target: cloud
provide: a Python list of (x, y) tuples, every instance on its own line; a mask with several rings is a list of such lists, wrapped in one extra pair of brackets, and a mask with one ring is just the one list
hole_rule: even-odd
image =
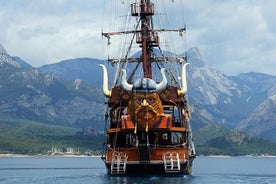
[[(229, 0), (225, 1), (213, 0), (174, 0), (174, 3), (165, 1), (153, 0), (156, 9), (160, 9), (160, 13), (156, 15), (171, 25), (168, 27), (187, 25), (187, 48), (196, 46), (201, 50), (208, 64), (230, 75), (235, 75), (239, 73), (252, 71), (265, 73), (276, 75), (276, 60), (276, 23), (274, 20), (276, 16), (276, 4), (273, 0), (264, 2), (257, 0), (251, 0), (237, 1)], [(55, 62), (65, 59), (83, 57), (105, 58), (105, 46), (106, 40), (101, 38), (101, 31), (112, 31), (124, 28), (123, 24), (119, 24), (110, 12), (110, 8), (116, 8), (116, 14), (123, 23), (127, 20), (125, 14), (127, 6), (120, 4), (120, 1), (116, 2), (107, 0), (94, 2), (90, 0), (74, 1), (76, 0), (42, 0), (38, 1), (24, 0), (12, 0), (8, 1), (0, 1), (0, 20), (1, 24), (0, 35), (0, 42), (10, 54), (20, 56), (34, 66), (40, 66), (44, 64)], [(167, 21), (164, 12), (173, 14), (172, 22)], [(112, 38), (112, 42), (115, 46), (120, 47), (118, 38)], [(117, 28), (112, 30), (110, 24), (114, 25)], [(180, 14), (184, 14), (183, 17), (179, 17)], [(177, 51), (182, 54), (178, 47)], [(164, 3), (160, 5), (156, 3)], [(162, 5), (166, 2), (166, 6)], [(106, 21), (111, 18), (111, 21)]]
[[(276, 35), (273, 31), (275, 24), (271, 16), (275, 14), (272, 8), (268, 7), (272, 4), (260, 3), (257, 1), (210, 1), (204, 1), (196, 0), (191, 2), (188, 9), (189, 17), (187, 18), (190, 26), (191, 26), (191, 35), (192, 37), (188, 45), (196, 46), (202, 49), (208, 63), (225, 72), (234, 75), (243, 72), (253, 71), (269, 73), (275, 75), (276, 75), (276, 70), (272, 71), (268, 63), (272, 64), (272, 66), (276, 67), (276, 62), (272, 56), (276, 54), (274, 50)], [(275, 5), (271, 6), (276, 8)]]
[(0, 41), (11, 55), (16, 55), (21, 57), (25, 60), (29, 62), (34, 66), (40, 66), (47, 63), (58, 62), (59, 60), (80, 57), (104, 57), (99, 53), (104, 53), (99, 50), (103, 47), (95, 46), (101, 39), (101, 29), (100, 22), (98, 22), (99, 13), (99, 9), (90, 9), (92, 5), (91, 1), (68, 1), (64, 0), (54, 1), (21, 1), (19, 9), (17, 2), (12, 0), (5, 4), (5, 11), (1, 11), (0, 21), (5, 29), (1, 29)]

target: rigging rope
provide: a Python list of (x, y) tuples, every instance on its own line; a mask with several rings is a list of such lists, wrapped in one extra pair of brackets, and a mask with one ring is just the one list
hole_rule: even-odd
[[(172, 25), (182, 27), (185, 19), (183, 13), (182, 8), (185, 0), (153, 0), (150, 2), (154, 3), (155, 9), (155, 16), (152, 17), (153, 19), (151, 23), (154, 23), (155, 29), (171, 28)], [(118, 28), (122, 27), (120, 23), (124, 22), (123, 31), (130, 30), (138, 30), (140, 25), (140, 18), (131, 16), (129, 4), (136, 3), (140, 3), (142, 0), (136, 0), (131, 2), (130, 0), (121, 0), (121, 3), (118, 3), (118, 0), (114, 0), (110, 1), (105, 0), (105, 4), (107, 3), (110, 9), (109, 11), (106, 11), (103, 17), (106, 19), (107, 14), (109, 17), (109, 27), (108, 31), (122, 31)], [(112, 49), (110, 45), (107, 45), (106, 49), (107, 55), (113, 57), (124, 58), (123, 60), (130, 57), (131, 54), (135, 53), (135, 33), (131, 34), (126, 34), (118, 38), (114, 38)], [(161, 54), (161, 57), (165, 58), (168, 56), (173, 57), (177, 57), (177, 55), (172, 53), (176, 53), (176, 46), (179, 50), (182, 48), (172, 43), (176, 41), (175, 37), (176, 35), (168, 33), (164, 31), (158, 33), (160, 37), (160, 44), (158, 48), (157, 48)], [(134, 65), (132, 63), (119, 61), (113, 68), (113, 86), (119, 85), (120, 73), (120, 68), (126, 68), (130, 67), (132, 71), (129, 75), (129, 80), (135, 80), (135, 78), (139, 76), (143, 76), (142, 68), (140, 64)], [(169, 68), (165, 71), (171, 80), (172, 84), (180, 88), (180, 84), (179, 77), (181, 72), (179, 69), (179, 62), (175, 66), (172, 62), (168, 62), (164, 60), (164, 62), (155, 63), (153, 68), (153, 74), (158, 73), (158, 69), (162, 67)], [(174, 17), (171, 22), (167, 14), (168, 10), (173, 15), (169, 17)], [(185, 34), (184, 36), (184, 52), (182, 53), (186, 53), (186, 47)], [(119, 15), (121, 17), (118, 19), (118, 14), (122, 14), (122, 12), (128, 12), (126, 16)], [(172, 9), (172, 3), (175, 6)], [(172, 51), (171, 53), (164, 51)], [(105, 19), (104, 22), (108, 22)]]

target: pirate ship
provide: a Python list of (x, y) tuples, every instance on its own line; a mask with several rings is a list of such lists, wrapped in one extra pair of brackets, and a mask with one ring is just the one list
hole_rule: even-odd
[[(102, 35), (107, 38), (109, 45), (111, 36), (120, 35), (131, 35), (130, 44), (124, 56), (118, 59), (107, 59), (111, 66), (115, 75), (113, 87), (109, 90), (108, 73), (106, 65), (100, 65), (103, 72), (103, 93), (107, 97), (105, 117), (106, 125), (106, 141), (102, 159), (105, 163), (108, 173), (116, 175), (121, 174), (190, 174), (193, 161), (195, 157), (195, 152), (189, 119), (190, 119), (187, 96), (186, 68), (188, 64), (185, 56), (167, 55), (172, 53), (162, 51), (159, 34), (166, 32), (177, 32), (181, 35), (185, 32), (185, 28), (173, 29), (154, 29), (153, 18), (155, 14), (155, 4), (148, 0), (140, 0), (130, 4), (130, 16), (135, 18), (136, 22), (135, 29), (131, 30), (112, 32), (103, 32)], [(140, 50), (137, 54), (132, 57), (128, 56), (131, 48), (134, 44), (138, 45)]]

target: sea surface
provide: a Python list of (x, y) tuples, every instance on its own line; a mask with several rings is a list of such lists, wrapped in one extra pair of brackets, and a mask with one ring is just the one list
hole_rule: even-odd
[(3, 184), (99, 184), (103, 183), (114, 184), (112, 183), (125, 184), (129, 183), (134, 184), (138, 183), (149, 184), (204, 184), (241, 184), (245, 183), (252, 184), (276, 184), (276, 157), (198, 157), (194, 160), (193, 173), (191, 176), (172, 177), (156, 176), (148, 176), (140, 177), (136, 176), (126, 177), (112, 177), (107, 174), (104, 164), (100, 158), (96, 157), (11, 157), (9, 158), (0, 158), (0, 183)]

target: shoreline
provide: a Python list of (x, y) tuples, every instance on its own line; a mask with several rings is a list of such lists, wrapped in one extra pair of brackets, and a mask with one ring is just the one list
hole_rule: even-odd
[(196, 156), (200, 158), (201, 157), (218, 158), (229, 158), (242, 157), (246, 157), (251, 158), (249, 157), (256, 158), (276, 158), (276, 155), (239, 155), (235, 156), (227, 155), (198, 155), (200, 156)]
[[(49, 158), (90, 158), (88, 157), (95, 158), (99, 158), (102, 156), (100, 155), (72, 155), (68, 154), (60, 155), (41, 155), (43, 154), (32, 155), (14, 154), (0, 154), (0, 158), (26, 158), (30, 157), (37, 158), (44, 158), (42, 157)], [(215, 158), (230, 158), (241, 157), (264, 158), (276, 158), (276, 155), (240, 155), (236, 156), (224, 155), (199, 155), (196, 157), (200, 158), (204, 157)]]
[(44, 158), (42, 157), (49, 158), (81, 158), (90, 157), (92, 158), (99, 157), (100, 159), (101, 155), (72, 155), (68, 154), (60, 155), (41, 155), (43, 154), (32, 155), (16, 154), (0, 154), (0, 158), (26, 158), (30, 157), (37, 158)]

